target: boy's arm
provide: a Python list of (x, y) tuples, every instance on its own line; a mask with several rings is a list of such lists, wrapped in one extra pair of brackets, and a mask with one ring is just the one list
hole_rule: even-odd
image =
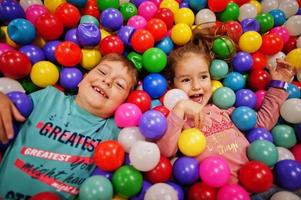
[(12, 139), (14, 135), (13, 128), (13, 119), (14, 119), (20, 122), (24, 121), (25, 119), (20, 113), (13, 103), (6, 95), (1, 92), (0, 93), (0, 142), (4, 144), (6, 144), (10, 138), (11, 139)]

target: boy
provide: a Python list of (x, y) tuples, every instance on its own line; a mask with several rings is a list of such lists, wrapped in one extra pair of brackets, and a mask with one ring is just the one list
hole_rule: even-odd
[[(31, 94), (34, 106), (34, 108), (31, 114), (22, 126), (16, 139), (7, 149), (0, 166), (0, 198), (9, 199), (29, 199), (30, 196), (43, 191), (53, 191), (60, 194), (63, 198), (72, 199), (79, 191), (79, 187), (88, 176), (93, 172), (94, 168), (92, 157), (94, 150), (98, 143), (104, 140), (112, 140), (117, 139), (119, 131), (111, 117), (118, 106), (125, 101), (130, 91), (136, 83), (137, 72), (132, 63), (122, 56), (115, 54), (111, 54), (102, 58), (101, 63), (89, 72), (78, 85), (78, 94), (75, 96), (66, 96), (62, 93), (53, 87), (49, 87)], [(0, 134), (3, 141), (12, 136), (3, 129), (8, 124), (3, 124), (6, 112), (12, 117), (13, 109), (7, 108), (4, 113), (4, 108), (0, 110)], [(0, 104), (3, 105), (9, 101), (3, 94), (0, 98)]]

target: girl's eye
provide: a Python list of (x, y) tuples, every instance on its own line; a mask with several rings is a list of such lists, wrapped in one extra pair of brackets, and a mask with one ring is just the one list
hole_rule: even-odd
[(186, 78), (184, 79), (182, 79), (181, 82), (185, 83), (190, 81), (190, 79)]
[(201, 78), (203, 79), (207, 79), (208, 77), (208, 75), (202, 75)]

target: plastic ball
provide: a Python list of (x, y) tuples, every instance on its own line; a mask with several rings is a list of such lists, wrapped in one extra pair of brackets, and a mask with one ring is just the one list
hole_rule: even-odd
[(286, 17), (287, 18), (288, 18), (296, 14), (297, 14), (299, 5), (298, 5), (297, 1), (293, 1), (289, 0), (290, 1), (280, 1), (279, 4), (279, 9), (283, 11)]
[(55, 15), (64, 26), (65, 27), (70, 28), (75, 27), (78, 23), (80, 19), (80, 13), (78, 9), (78, 8), (73, 5), (69, 3), (62, 3), (57, 7), (55, 11)]
[(245, 20), (246, 19), (255, 18), (257, 15), (257, 11), (255, 6), (250, 3), (247, 3), (245, 4), (241, 6), (240, 5), (239, 11), (239, 15), (238, 20), (241, 21)]
[(94, 16), (90, 15), (84, 15), (82, 16), (81, 16), (79, 24), (80, 22), (80, 24), (85, 23), (91, 23), (97, 26), (98, 27), (99, 27), (99, 23), (98, 18), (97, 20)]
[(7, 93), (7, 95), (9, 98), (14, 104), (18, 110), (24, 117), (28, 117), (32, 111), (33, 107), (33, 103), (31, 98), (29, 96), (22, 92), (18, 91), (13, 91), (15, 92), (11, 92)]
[(301, 33), (301, 29), (300, 25), (301, 21), (301, 16), (299, 15), (295, 15), (291, 17), (285, 22), (284, 26), (288, 31), (291, 36), (299, 36)]
[(127, 102), (135, 104), (140, 108), (142, 112), (144, 112), (150, 109), (151, 99), (150, 97), (145, 91), (141, 90), (136, 90), (132, 92), (131, 92), (128, 97)]
[(60, 72), (60, 77), (59, 82), (62, 87), (67, 90), (73, 90), (77, 89), (77, 87), (80, 81), (82, 80), (83, 76), (82, 72), (79, 69), (75, 68), (63, 68)]
[(25, 93), (25, 91), (21, 84), (17, 81), (13, 79), (5, 77), (1, 77), (0, 80), (0, 91), (4, 93), (4, 94), (8, 94), (6, 93), (14, 91), (19, 91)]
[(97, 4), (97, 1), (87, 1), (87, 2), (83, 8), (81, 10), (82, 15), (90, 15), (98, 19), (99, 19), (100, 13), (100, 11)]
[(277, 146), (278, 156), (278, 162), (282, 160), (295, 160), (294, 156), (291, 151), (285, 148)]
[(270, 81), (270, 76), (266, 71), (262, 70), (253, 70), (255, 71), (251, 71), (248, 78), (248, 83), (249, 89), (250, 87), (253, 91), (264, 90), (265, 90), (267, 86)]
[(217, 200), (232, 200), (236, 199), (243, 200), (250, 200), (250, 198), (248, 192), (242, 187), (236, 184), (228, 184), (230, 185), (226, 185), (220, 188), (217, 195)]
[(301, 99), (293, 98), (287, 100), (281, 105), (280, 112), (281, 116), (288, 122), (297, 124), (301, 123), (301, 114), (300, 116), (301, 110)]
[(24, 45), (33, 42), (36, 36), (36, 31), (34, 27), (28, 20), (20, 18), (12, 20), (8, 25), (7, 30), (7, 32), (8, 34), (11, 39), (18, 44)]
[(287, 54), (291, 51), (295, 49), (296, 49), (297, 39), (299, 39), (295, 36), (290, 36), (288, 40), (284, 45), (283, 49), (281, 50), (286, 54)]
[(199, 177), (199, 163), (195, 158), (182, 156), (175, 161), (173, 165), (173, 176), (177, 182), (183, 185), (189, 185), (197, 181)]
[(216, 22), (216, 18), (215, 13), (208, 9), (202, 9), (196, 14), (195, 19), (195, 24), (198, 25), (207, 23), (211, 23)]
[(118, 36), (126, 46), (130, 47), (131, 45), (131, 37), (135, 30), (133, 27), (129, 26), (124, 26), (120, 28), (118, 32)]
[(231, 118), (233, 122), (237, 128), (243, 131), (248, 130), (254, 127), (256, 124), (257, 119), (256, 112), (252, 109), (246, 106), (239, 106), (241, 107), (237, 107), (233, 112), (232, 111)]
[(113, 193), (113, 188), (111, 183), (108, 179), (103, 176), (95, 175), (97, 176), (92, 176), (88, 178), (81, 184), (80, 189), (79, 196), (81, 200), (90, 200), (99, 198), (101, 196), (103, 200), (108, 200), (112, 199)]
[(261, 33), (265, 33), (271, 29), (272, 27), (273, 29), (274, 24), (274, 20), (272, 16), (268, 13), (263, 13), (258, 15), (257, 15), (255, 19), (259, 22), (260, 26), (260, 31)]
[(150, 48), (144, 52), (142, 58), (142, 63), (145, 70), (151, 73), (158, 73), (164, 69), (167, 63), (167, 57), (165, 53), (160, 49), (156, 48)]
[(239, 16), (240, 11), (239, 8), (239, 7), (236, 3), (230, 2), (229, 4), (228, 2), (226, 9), (222, 11), (219, 15), (219, 17), (220, 21), (225, 22), (233, 20), (237, 20)]
[(252, 58), (253, 62), (252, 70), (262, 70), (266, 67), (267, 63), (267, 57), (263, 54), (259, 52), (256, 52), (252, 54)]
[(235, 51), (235, 47), (232, 41), (225, 37), (219, 37), (213, 41), (212, 51), (213, 51), (217, 58), (224, 59), (229, 58)]
[(34, 26), (36, 23), (36, 21), (39, 16), (45, 13), (49, 12), (45, 6), (37, 4), (33, 4), (31, 5), (24, 11), (26, 11), (25, 15), (26, 13), (26, 19), (32, 23)]
[(135, 15), (135, 16), (130, 17), (128, 21), (127, 20), (127, 25), (132, 27), (136, 29), (134, 30), (139, 30), (144, 29), (147, 24), (147, 22), (145, 18), (139, 15)]
[(120, 105), (115, 112), (114, 116), (115, 122), (118, 127), (124, 127), (137, 126), (142, 115), (142, 113), (140, 109), (137, 105), (130, 103), (124, 103)]
[(124, 45), (120, 38), (116, 36), (108, 35), (110, 36), (105, 37), (100, 43), (100, 51), (102, 55), (106, 55), (112, 53), (123, 54), (124, 50)]
[(280, 200), (284, 199), (291, 200), (298, 200), (301, 198), (295, 194), (291, 192), (285, 191), (278, 191), (280, 192), (276, 192), (275, 195), (274, 193), (270, 199), (271, 200)]
[(158, 98), (160, 97), (166, 92), (167, 88), (167, 82), (165, 78), (162, 75), (158, 74), (150, 74), (146, 76), (143, 81), (143, 87), (144, 91), (145, 91), (149, 94), (151, 98)]
[(76, 37), (80, 45), (87, 47), (91, 47), (95, 46), (99, 44), (101, 38), (101, 34), (98, 27), (95, 25), (91, 23), (83, 23), (79, 25), (78, 26), (76, 30)]
[(148, 180), (152, 183), (166, 182), (167, 181), (171, 178), (172, 172), (172, 166), (168, 158), (161, 156), (158, 164), (151, 170), (147, 172), (146, 171), (145, 178)]
[(43, 48), (44, 53), (46, 57), (46, 59), (52, 62), (56, 62), (55, 51), (57, 47), (61, 42), (57, 40), (53, 41), (50, 41), (45, 44)]
[(273, 138), (271, 133), (266, 129), (265, 128), (257, 127), (258, 128), (254, 128), (250, 130), (247, 134), (247, 138), (250, 143), (254, 142), (252, 141), (261, 140), (266, 140), (270, 142), (273, 142)]
[(179, 3), (177, 1), (173, 0), (163, 0), (160, 4), (160, 8), (166, 8), (170, 9), (173, 13), (174, 14), (178, 11), (179, 7)]
[(293, 147), (297, 142), (295, 133), (293, 128), (287, 125), (283, 125), (285, 124), (281, 125), (277, 125), (271, 130), (273, 138), (275, 145), (282, 147), (289, 148)]
[[(8, 44), (6, 43), (0, 43), (0, 56), (4, 53), (8, 51), (14, 50), (14, 48)], [(1, 32), (1, 28), (0, 30)]]
[(292, 83), (288, 83), (287, 91), (289, 95), (288, 98), (288, 99), (295, 98), (299, 99), (301, 96), (301, 92), (299, 88), (293, 84)]
[(159, 41), (163, 38), (164, 38), (167, 32), (167, 27), (165, 23), (160, 19), (157, 19), (155, 18), (148, 21), (146, 27), (145, 27), (153, 36), (155, 40), (155, 41)]
[(58, 38), (62, 35), (63, 31), (63, 25), (57, 17), (52, 14), (48, 13), (44, 13), (37, 18), (36, 23), (36, 28), (39, 34), (43, 39), (48, 40), (54, 40)]
[(183, 45), (190, 41), (190, 40), (192, 36), (192, 32), (190, 28), (187, 24), (179, 23), (181, 24), (176, 24), (172, 29), (171, 34), (171, 38), (174, 43), (178, 45)]
[(79, 8), (81, 8), (85, 6), (88, 0), (67, 0), (67, 2), (74, 5)]
[(27, 45), (22, 47), (18, 50), (21, 52), (25, 54), (30, 60), (32, 64), (34, 64), (39, 61), (45, 60), (45, 55), (42, 49), (35, 45)]
[(78, 64), (81, 60), (82, 55), (80, 47), (76, 44), (72, 42), (68, 41), (64, 41), (57, 46), (55, 50), (55, 56), (57, 61), (62, 65), (68, 67), (72, 67)]
[[(253, 31), (258, 32), (260, 28), (260, 24), (255, 20), (257, 19), (251, 18), (247, 18), (241, 21), (241, 26), (243, 30), (244, 33), (249, 31)], [(246, 39), (248, 38), (243, 38)]]
[(178, 10), (177, 10), (175, 14), (175, 24), (184, 23), (182, 24), (187, 24), (188, 26), (192, 26), (194, 22), (195, 19), (193, 11), (188, 8), (182, 8)]
[(291, 150), (291, 152), (293, 155), (296, 161), (301, 162), (301, 144), (296, 144)]
[(157, 106), (151, 109), (159, 111), (160, 112), (166, 117), (168, 116), (169, 112), (169, 110), (164, 106), (158, 105), (160, 106)]
[(33, 83), (38, 86), (41, 87), (46, 87), (49, 85), (53, 85), (58, 81), (59, 77), (59, 72), (56, 66), (52, 63), (48, 61), (39, 61), (32, 66), (32, 69), (30, 73), (30, 77)]
[(215, 80), (211, 80), (212, 92), (213, 94), (218, 88), (223, 87), (222, 83), (219, 81)]
[(255, 160), (263, 162), (265, 164), (270, 167), (274, 166), (278, 160), (278, 152), (274, 144), (268, 141), (264, 140), (256, 140), (249, 145), (247, 149), (247, 153), (249, 160)]
[(188, 128), (190, 129), (185, 129), (181, 134), (178, 140), (178, 146), (180, 151), (186, 156), (196, 156), (200, 154), (205, 150), (206, 144), (206, 139), (204, 135), (199, 129), (193, 128)]
[(208, 0), (208, 6), (210, 9), (211, 10), (214, 12), (220, 12), (224, 10), (224, 8), (225, 10), (229, 2), (229, 0), (221, 0), (223, 1), (215, 0)]
[(98, 0), (96, 1), (98, 6), (98, 7), (100, 11), (103, 11), (109, 8), (113, 8), (118, 9), (119, 5), (119, 0)]
[(144, 141), (145, 139), (143, 135), (140, 132), (138, 127), (126, 127), (121, 130), (118, 136), (118, 141), (123, 147), (125, 151), (125, 152), (129, 153), (130, 150), (134, 143), (138, 141)]
[(120, 11), (122, 15), (124, 20), (126, 21), (133, 16), (137, 15), (137, 11), (138, 13), (136, 6), (133, 4), (129, 2), (125, 2), (121, 4), (119, 8)]
[(235, 71), (242, 73), (245, 72), (249, 71), (252, 68), (253, 64), (253, 59), (251, 55), (249, 53), (245, 52), (239, 52), (235, 54), (232, 60), (232, 65)]
[(131, 200), (140, 200), (144, 199), (146, 191), (152, 186), (152, 184), (145, 180), (143, 180), (142, 187), (139, 193), (136, 195), (132, 197), (131, 196)]
[(155, 3), (154, 3), (150, 1), (145, 1), (141, 3), (138, 8), (138, 15), (143, 16), (147, 21), (153, 18), (153, 17), (156, 13), (158, 9)]
[(4, 0), (0, 2), (0, 21), (4, 23), (8, 23), (8, 22), (18, 18), (24, 18), (25, 16), (24, 10), (23, 9), (17, 1), (8, 0)]
[(240, 73), (236, 72), (232, 72), (228, 74), (225, 78), (223, 82), (223, 85), (226, 87), (228, 87), (235, 91), (237, 91), (245, 87), (246, 83), (246, 81), (244, 77)]
[(172, 89), (168, 91), (167, 91), (164, 97), (163, 103), (166, 108), (170, 110), (172, 110), (175, 105), (180, 101), (182, 100), (189, 99), (188, 95), (182, 90), (178, 89)]
[(243, 31), (242, 27), (239, 22), (235, 21), (229, 21), (224, 24), (224, 28), (226, 32), (226, 33), (234, 42), (238, 42), (241, 35), (242, 35)]
[(207, 0), (189, 0), (189, 2), (190, 8), (194, 10), (194, 11), (198, 11), (206, 7), (207, 3)]
[(227, 63), (223, 60), (215, 59), (211, 62), (209, 72), (210, 70), (210, 74), (214, 80), (219, 80), (225, 77), (228, 73), (229, 68)]
[(212, 187), (203, 182), (197, 182), (190, 187), (188, 191), (188, 199), (191, 200), (216, 200), (217, 192), (217, 188), (213, 187)]
[(159, 8), (157, 11), (157, 12), (154, 17), (160, 19), (165, 22), (166, 25), (168, 30), (172, 28), (173, 27), (174, 19), (174, 15), (172, 11), (170, 9), (166, 8)]
[(255, 93), (248, 89), (241, 89), (236, 92), (236, 96), (235, 107), (244, 106), (246, 106), (254, 109), (256, 104), (256, 97)]
[(261, 46), (262, 42), (262, 39), (260, 34), (254, 31), (248, 31), (248, 32), (243, 33), (239, 40), (239, 46), (241, 50), (249, 53), (253, 53), (257, 51)]
[(300, 68), (301, 70), (300, 56), (301, 58), (301, 48), (297, 48), (289, 52), (285, 58), (285, 61), (289, 62), (292, 66), (298, 68), (298, 69)]
[(165, 54), (169, 54), (172, 50), (174, 47), (172, 40), (171, 41), (170, 37), (166, 37), (168, 36), (165, 37), (160, 41), (157, 43), (155, 47), (161, 49), (163, 51), (164, 51)]
[(100, 19), (101, 24), (106, 28), (111, 31), (115, 31), (120, 29), (123, 23), (123, 17), (119, 10), (112, 8), (107, 8), (109, 9), (105, 9), (101, 14)]
[(90, 70), (98, 64), (100, 64), (99, 63), (101, 59), (101, 55), (99, 51), (100, 50), (94, 49), (82, 49), (82, 58), (80, 64), (84, 69)]
[(263, 53), (263, 54), (270, 55), (276, 54), (278, 52), (282, 49), (284, 44), (283, 39), (279, 36), (275, 34), (267, 34), (262, 37), (262, 43), (261, 47), (259, 51)]
[(141, 53), (145, 52), (146, 50), (154, 46), (154, 38), (151, 33), (147, 30), (141, 29), (143, 30), (139, 30), (135, 31), (133, 35), (132, 34), (131, 42), (133, 49), (138, 52)]
[(157, 183), (153, 185), (146, 191), (145, 195), (144, 200), (149, 200), (166, 199), (178, 199), (177, 193), (173, 187), (165, 183)]
[(213, 97), (213, 103), (218, 107), (222, 109), (227, 109), (233, 106), (235, 102), (235, 94), (232, 89), (231, 89), (227, 87), (220, 87), (214, 92)]
[(280, 26), (284, 24), (286, 20), (286, 16), (284, 12), (282, 10), (278, 9), (274, 9), (270, 11), (269, 10), (269, 14), (273, 17), (274, 21), (274, 27)]
[(36, 194), (29, 199), (31, 200), (61, 200), (61, 198), (56, 194), (52, 192), (41, 192), (37, 194)]
[(13, 50), (9, 51), (5, 51), (7, 52), (1, 54), (0, 59), (0, 71), (4, 76), (15, 79), (19, 79), (24, 77), (28, 75), (31, 71), (32, 68), (31, 63), (28, 57), (23, 53), (19, 51)]

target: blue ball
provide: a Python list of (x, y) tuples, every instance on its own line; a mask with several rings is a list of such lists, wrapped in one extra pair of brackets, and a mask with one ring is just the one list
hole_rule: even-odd
[(284, 24), (286, 20), (286, 18), (285, 14), (282, 10), (278, 9), (274, 9), (270, 11), (269, 12), (272, 17), (273, 17), (274, 21), (274, 27), (280, 26)]
[(257, 127), (259, 128), (254, 128), (250, 130), (247, 134), (247, 138), (250, 144), (251, 143), (254, 141), (259, 140), (266, 140), (272, 142), (273, 142), (273, 138), (271, 133), (266, 129), (265, 128)]
[(118, 32), (118, 36), (127, 47), (130, 47), (131, 45), (131, 37), (135, 30), (135, 28), (131, 26), (124, 26), (120, 28)]
[(160, 100), (157, 99), (153, 99), (151, 102), (151, 109), (158, 106), (162, 105), (160, 101)]
[(242, 131), (245, 131), (253, 128), (256, 124), (257, 116), (256, 117), (256, 112), (252, 109), (248, 107), (244, 106), (242, 106), (237, 108), (232, 112), (231, 117), (231, 118), (236, 127)]
[(75, 68), (62, 68), (60, 72), (60, 77), (59, 81), (61, 86), (65, 89), (68, 90), (73, 90), (77, 89), (77, 87), (80, 81), (82, 80), (83, 76), (82, 72), (79, 69)]
[(179, 200), (184, 200), (184, 195), (185, 197), (184, 192), (183, 188), (179, 185), (173, 182), (169, 181), (166, 183), (174, 188), (173, 189), (177, 191), (178, 199)]
[(114, 8), (107, 8), (102, 12), (100, 17), (100, 21), (103, 26), (111, 31), (116, 31), (120, 29), (122, 27), (123, 23), (123, 17), (120, 11)]
[(29, 44), (34, 40), (36, 36), (36, 32), (35, 28), (28, 20), (20, 18), (18, 18), (13, 20), (8, 24), (7, 31), (8, 34), (11, 39), (18, 44), (24, 45)]
[(207, 5), (207, 0), (190, 0), (189, 3), (190, 7), (192, 10), (197, 12), (198, 11), (206, 7)]
[(31, 113), (33, 109), (33, 104), (32, 100), (29, 96), (22, 92), (16, 91), (11, 92), (7, 93), (7, 95), (14, 104), (18, 110), (24, 117), (28, 117)]
[(243, 32), (252, 31), (258, 32), (260, 30), (260, 26), (258, 22), (257, 23), (256, 19), (252, 18), (249, 18), (245, 19), (241, 21), (241, 25), (243, 30)]
[(43, 48), (43, 50), (47, 60), (48, 60), (55, 63), (56, 62), (57, 62), (55, 55), (55, 50), (56, 48), (61, 42), (57, 40), (53, 41), (51, 41), (46, 43)]
[(46, 60), (45, 59), (45, 55), (43, 50), (39, 47), (35, 45), (31, 44), (29, 45), (27, 45), (20, 48), (19, 51), (23, 52), (30, 60), (32, 64), (34, 64), (40, 61)]
[(76, 34), (77, 38), (77, 39), (82, 46), (89, 47), (93, 47), (99, 44), (101, 37), (101, 33), (99, 29), (95, 24), (89, 23), (83, 23), (78, 25)]
[(293, 84), (289, 83), (288, 86), (287, 90), (288, 94), (289, 94), (288, 99), (293, 98), (300, 98), (301, 96), (301, 92), (299, 88)]
[(161, 97), (166, 91), (167, 89), (167, 82), (165, 78), (162, 75), (158, 74), (150, 74), (144, 78), (143, 83), (143, 90), (147, 92), (150, 96), (150, 97), (154, 99), (157, 98)]
[(77, 38), (77, 33), (76, 35), (77, 31), (77, 28), (74, 28), (70, 29), (66, 32), (65, 37), (65, 41), (70, 41), (78, 45), (80, 45), (80, 44)]
[(67, 0), (67, 2), (74, 5), (79, 8), (81, 8), (85, 6), (87, 2), (87, 0)]
[(235, 107), (246, 106), (251, 108), (255, 108), (256, 104), (256, 96), (254, 92), (248, 89), (241, 89), (236, 92), (236, 96)]
[(91, 176), (95, 176), (98, 175), (103, 176), (111, 181), (112, 177), (113, 174), (111, 172), (107, 171), (105, 171), (97, 167), (96, 167)]
[(165, 37), (156, 44), (156, 48), (158, 48), (165, 52), (167, 55), (173, 50), (174, 46), (172, 40), (171, 41), (170, 37), (167, 36)]
[(145, 180), (143, 180), (142, 187), (139, 193), (133, 197), (130, 198), (130, 200), (143, 200), (146, 192), (152, 185), (152, 184)]
[(252, 68), (253, 64), (253, 59), (251, 55), (249, 53), (245, 52), (240, 52), (236, 53), (232, 60), (232, 65), (235, 71), (242, 73), (245, 72), (249, 71)]
[(184, 157), (179, 157), (174, 163), (172, 173), (173, 171), (173, 176), (177, 181), (179, 183), (183, 185), (189, 185), (197, 181), (199, 177), (199, 163), (195, 158), (183, 156)]
[(242, 74), (241, 74), (237, 72), (232, 72), (230, 73), (226, 76), (226, 77), (223, 82), (223, 85), (226, 87), (228, 87), (235, 91), (236, 91), (245, 87), (246, 83), (246, 81)]
[(4, 23), (7, 23), (14, 19), (19, 18), (25, 18), (25, 13), (23, 9), (18, 2), (19, 1), (7, 0), (3, 0), (1, 1), (0, 2), (0, 21)]

